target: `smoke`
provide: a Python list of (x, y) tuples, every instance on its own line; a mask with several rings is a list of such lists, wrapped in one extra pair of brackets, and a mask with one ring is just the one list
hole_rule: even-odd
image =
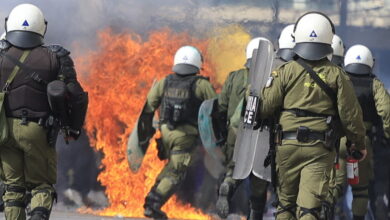
[[(145, 36), (149, 31), (163, 27), (169, 27), (178, 31), (191, 31), (195, 34), (199, 34), (206, 28), (210, 29), (214, 24), (224, 22), (216, 17), (213, 22), (208, 16), (212, 16), (214, 2), (203, 0), (196, 1), (188, 0), (166, 0), (162, 1), (148, 0), (137, 1), (137, 0), (69, 0), (63, 1), (51, 0), (40, 1), (37, 0), (28, 2), (37, 5), (43, 12), (48, 23), (48, 30), (45, 38), (47, 43), (57, 43), (69, 48), (75, 47), (88, 48), (93, 48), (96, 38), (96, 33), (101, 30), (109, 27), (115, 31), (132, 31)], [(21, 0), (3, 0), (1, 4), (0, 17), (5, 18), (16, 5), (26, 2)], [(4, 22), (1, 22), (1, 28), (4, 28)], [(208, 11), (204, 11), (207, 7)]]

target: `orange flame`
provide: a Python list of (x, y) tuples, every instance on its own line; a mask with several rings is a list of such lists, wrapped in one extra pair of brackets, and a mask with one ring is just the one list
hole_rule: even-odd
[[(175, 33), (167, 29), (152, 32), (147, 40), (142, 40), (141, 36), (133, 33), (116, 34), (109, 30), (101, 31), (98, 36), (100, 47), (98, 51), (89, 52), (86, 56), (76, 59), (76, 64), (83, 86), (89, 93), (90, 100), (88, 113), (85, 127), (90, 138), (92, 146), (104, 153), (103, 163), (103, 170), (97, 179), (105, 186), (110, 205), (108, 208), (98, 212), (98, 214), (111, 216), (118, 215), (132, 217), (143, 217), (143, 208), (144, 198), (154, 183), (155, 179), (165, 163), (157, 158), (157, 152), (154, 140), (150, 145), (139, 172), (135, 174), (130, 171), (126, 157), (126, 146), (128, 137), (139, 115), (153, 81), (164, 77), (171, 72), (174, 54), (179, 47), (186, 45), (193, 45), (201, 50), (206, 58), (202, 74), (210, 77), (213, 71), (207, 60), (207, 49), (208, 41), (193, 38), (187, 33)], [(163, 208), (170, 218), (187, 219), (209, 219), (210, 217), (187, 204), (182, 204), (173, 196)]]

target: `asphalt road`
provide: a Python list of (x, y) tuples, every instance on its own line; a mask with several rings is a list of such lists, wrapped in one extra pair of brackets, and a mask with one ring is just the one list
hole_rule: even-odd
[[(50, 220), (139, 220), (143, 218), (134, 218), (114, 217), (107, 217), (97, 216), (91, 215), (81, 214), (71, 211), (53, 211)], [(237, 220), (246, 219), (242, 217), (235, 215), (230, 215), (227, 220)], [(269, 220), (274, 219), (269, 216), (262, 218), (265, 220)], [(0, 220), (5, 220), (4, 215), (5, 214), (0, 214)], [(218, 218), (215, 219), (218, 220)]]

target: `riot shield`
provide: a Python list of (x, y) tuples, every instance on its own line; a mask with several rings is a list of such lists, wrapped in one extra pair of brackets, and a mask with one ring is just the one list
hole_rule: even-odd
[(274, 57), (274, 51), (272, 43), (267, 40), (260, 40), (259, 46), (257, 50), (254, 50), (249, 75), (248, 82), (250, 90), (249, 96), (247, 97), (246, 104), (244, 111), (244, 115), (240, 123), (234, 150), (234, 156), (235, 166), (233, 174), (233, 179), (244, 179), (249, 176), (252, 171), (255, 175), (263, 179), (270, 181), (271, 177), (270, 167), (264, 167), (264, 162), (269, 150), (269, 132), (256, 120), (260, 98), (260, 93), (269, 79), (272, 70)]
[(206, 100), (202, 103), (199, 110), (198, 119), (198, 124), (199, 134), (204, 148), (209, 155), (216, 160), (222, 163), (223, 159), (223, 154), (219, 145), (222, 144), (224, 137), (221, 137), (219, 129), (217, 124), (213, 118), (213, 114), (217, 109), (218, 101), (217, 103), (217, 98), (213, 98), (215, 99)]
[[(147, 113), (143, 110), (145, 110), (146, 102), (135, 125), (134, 128), (129, 137), (127, 145), (127, 158), (131, 171), (135, 173), (138, 171), (142, 163), (145, 154), (148, 148), (150, 140), (154, 135), (156, 130), (153, 126), (153, 121), (154, 113)], [(153, 83), (153, 87), (155, 83)]]

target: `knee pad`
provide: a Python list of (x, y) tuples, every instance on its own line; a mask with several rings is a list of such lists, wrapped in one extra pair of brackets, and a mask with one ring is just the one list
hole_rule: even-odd
[(296, 218), (296, 210), (297, 206), (295, 204), (291, 205), (283, 206), (285, 205), (283, 205), (279, 202), (277, 202), (277, 206), (282, 210), (280, 210), (274, 213), (275, 218), (279, 215), (283, 213), (288, 213), (295, 218)]
[(50, 212), (51, 212), (50, 210), (43, 207), (37, 207), (33, 209), (30, 213), (31, 217), (30, 220), (48, 220), (50, 216)]
[[(13, 207), (26, 208), (27, 204), (26, 197), (26, 188), (21, 186), (7, 185), (6, 184), (5, 191), (6, 189), (5, 193), (10, 192), (15, 193), (18, 195), (14, 197), (16, 198), (7, 198), (5, 202), (4, 200), (4, 207)], [(22, 198), (17, 198), (17, 197), (21, 197)]]
[(317, 219), (319, 220), (320, 219), (320, 215), (319, 215), (322, 209), (322, 207), (312, 208), (309, 209), (309, 208), (300, 207), (300, 211), (299, 218), (303, 218), (302, 217), (309, 214), (313, 216)]

